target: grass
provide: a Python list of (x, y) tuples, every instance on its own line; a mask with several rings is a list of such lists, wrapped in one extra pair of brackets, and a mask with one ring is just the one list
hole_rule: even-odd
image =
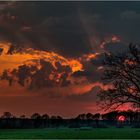
[(99, 128), (96, 128), (92, 129), (16, 129), (0, 130), (0, 139), (140, 139), (140, 129), (130, 128), (107, 128), (103, 129)]

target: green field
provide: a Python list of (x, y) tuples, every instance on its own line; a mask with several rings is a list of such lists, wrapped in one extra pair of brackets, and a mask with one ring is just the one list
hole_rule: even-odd
[(4, 130), (0, 130), (0, 138), (7, 139), (5, 138), (14, 139), (43, 139), (47, 138), (54, 139), (91, 139), (89, 138), (96, 139), (140, 139), (140, 129), (128, 128), (120, 128), (122, 129), (115, 128), (110, 129), (112, 128), (103, 129), (99, 128), (95, 129), (96, 128), (92, 129), (20, 129)]

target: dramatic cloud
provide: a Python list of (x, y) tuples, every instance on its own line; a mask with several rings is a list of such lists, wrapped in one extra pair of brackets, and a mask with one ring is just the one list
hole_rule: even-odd
[[(36, 3), (32, 2), (27, 3), (25, 2), (16, 2), (14, 3), (2, 3), (1, 10), (2, 11), (0, 29), (1, 39), (6, 39), (19, 45), (14, 45), (11, 51), (20, 47), (31, 46), (36, 49), (48, 51), (54, 51), (64, 56), (71, 57), (78, 57), (82, 55), (100, 49), (98, 46), (102, 43), (105, 38), (111, 36), (115, 34), (120, 36), (126, 41), (130, 40), (131, 41), (138, 41), (137, 38), (133, 39), (134, 38), (131, 34), (131, 26), (133, 26), (137, 37), (139, 33), (136, 29), (136, 25), (139, 21), (139, 13), (133, 9), (129, 10), (125, 10), (125, 7), (121, 6), (122, 10), (120, 11), (116, 11), (116, 7), (121, 5), (116, 2), (114, 8), (114, 3), (105, 4), (101, 3), (100, 4), (96, 2), (83, 3), (65, 2), (61, 3), (57, 2), (54, 4), (50, 2)], [(136, 20), (131, 19), (126, 23), (125, 17), (135, 17)], [(110, 9), (114, 9), (111, 13), (108, 13)], [(132, 3), (132, 5), (137, 6), (136, 3)], [(130, 5), (127, 3), (127, 8)], [(119, 16), (112, 16), (114, 15), (121, 15)], [(109, 8), (106, 10), (106, 6)], [(133, 38), (131, 40), (130, 35)]]
[[(42, 112), (49, 111), (52, 115), (54, 112), (59, 116), (59, 109), (61, 114), (66, 116), (82, 112), (80, 111), (97, 111), (95, 106), (96, 102), (96, 96), (101, 88), (107, 88), (102, 82), (102, 75), (104, 68), (103, 62), (104, 60), (104, 53), (123, 53), (127, 51), (129, 43), (140, 43), (139, 40), (140, 33), (138, 29), (140, 22), (140, 2), (62, 2), (14, 2), (0, 2), (0, 88), (1, 86), (0, 96), (4, 98), (5, 102), (0, 100), (0, 112), (5, 108), (9, 111), (19, 112), (24, 109), (24, 103), (28, 109), (27, 114), (35, 111)], [(67, 108), (75, 108), (71, 111)]]
[[(9, 84), (10, 85), (11, 85), (15, 82), (19, 83), (22, 87), (23, 86), (27, 85), (29, 89), (30, 88), (38, 88), (59, 86), (67, 86), (71, 83), (70, 81), (70, 77), (73, 72), (77, 71), (82, 70), (82, 65), (79, 60), (73, 59), (68, 59), (64, 58), (64, 57), (52, 52), (39, 51), (31, 49), (26, 49), (22, 50), (22, 54), (21, 52), (17, 52), (13, 54), (9, 54), (9, 47), (11, 50), (10, 44), (6, 43), (5, 44), (1, 44), (1, 48), (3, 51), (0, 58), (3, 66), (3, 71), (2, 69), (1, 80), (8, 80)], [(4, 61), (8, 61), (8, 62), (6, 66), (5, 67), (3, 63)], [(9, 58), (13, 58), (9, 60), (9, 61), (8, 60)]]

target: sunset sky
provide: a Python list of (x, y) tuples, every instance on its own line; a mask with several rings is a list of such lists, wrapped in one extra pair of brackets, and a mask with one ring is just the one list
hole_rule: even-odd
[(100, 112), (97, 96), (100, 89), (107, 89), (109, 85), (105, 85), (101, 79), (104, 68), (103, 64), (104, 56), (104, 52), (110, 52), (115, 54), (119, 52), (123, 52), (127, 51), (129, 43), (140, 43), (139, 39), (140, 35), (140, 2), (60, 2), (13, 2), (0, 2), (0, 114), (7, 111), (17, 115), (22, 115), (24, 114), (28, 116), (36, 112), (43, 114), (43, 113), (47, 113), (50, 115), (60, 115), (66, 117), (71, 117), (81, 113), (85, 113), (89, 112), (93, 113)]

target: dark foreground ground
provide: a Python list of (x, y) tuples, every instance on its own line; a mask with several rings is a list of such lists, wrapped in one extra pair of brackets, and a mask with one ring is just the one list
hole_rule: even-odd
[(0, 138), (7, 139), (5, 138), (12, 139), (48, 139), (46, 138), (55, 139), (91, 139), (89, 138), (96, 139), (140, 139), (140, 129), (132, 128), (98, 128), (88, 129), (84, 128), (78, 129), (69, 129), (59, 128), (57, 129), (11, 129), (5, 130), (7, 129), (0, 130)]

